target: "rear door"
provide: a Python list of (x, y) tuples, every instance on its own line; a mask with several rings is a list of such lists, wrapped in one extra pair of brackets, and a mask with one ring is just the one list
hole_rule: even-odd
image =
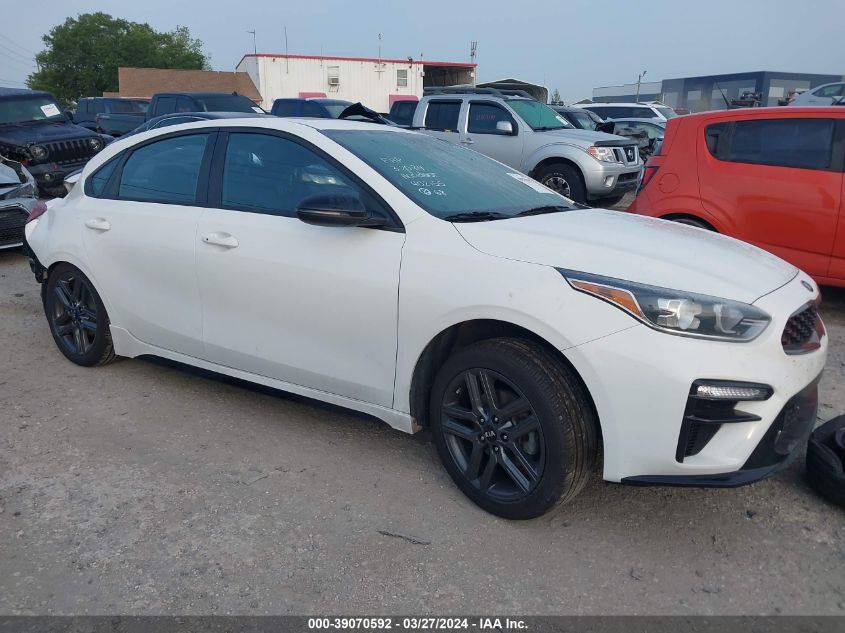
[[(845, 283), (845, 173), (841, 173), (840, 203), (838, 225), (830, 265), (829, 271), (827, 276), (842, 283)], [(833, 151), (838, 152), (839, 158), (839, 164), (842, 168), (842, 172), (845, 172), (845, 118), (838, 120), (838, 140), (836, 149)]]
[(195, 265), (197, 224), (207, 195), (207, 172), (215, 139), (215, 132), (172, 134), (143, 143), (108, 163), (86, 180), (86, 196), (80, 204), (88, 263), (101, 292), (109, 304), (112, 323), (129, 331), (135, 338), (152, 345), (196, 357), (203, 356), (201, 308)]
[(457, 144), (461, 141), (460, 128), (460, 121), (465, 120), (462, 118), (463, 102), (459, 99), (431, 99), (425, 106), (425, 112), (423, 122), (423, 126), (429, 135)]
[(710, 212), (725, 219), (730, 235), (757, 245), (776, 254), (815, 276), (825, 276), (828, 270), (838, 223), (842, 192), (841, 156), (834, 152), (836, 128), (835, 119), (803, 115), (793, 118), (779, 114), (776, 118), (756, 117), (702, 126), (698, 134), (699, 175), (702, 205)]

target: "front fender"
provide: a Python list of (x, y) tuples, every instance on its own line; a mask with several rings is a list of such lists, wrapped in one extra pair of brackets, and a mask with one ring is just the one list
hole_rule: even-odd
[(546, 144), (534, 150), (525, 157), (522, 167), (522, 171), (527, 174), (532, 174), (536, 169), (539, 164), (549, 159), (562, 159), (574, 163), (582, 172), (586, 171), (589, 165), (588, 161), (595, 161), (586, 152), (582, 147), (573, 143), (557, 142)]

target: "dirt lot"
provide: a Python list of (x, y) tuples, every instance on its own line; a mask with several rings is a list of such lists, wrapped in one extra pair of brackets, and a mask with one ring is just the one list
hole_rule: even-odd
[[(571, 505), (536, 521), (517, 523), (496, 519), (473, 506), (449, 481), (425, 435), (406, 436), (368, 418), (280, 394), (251, 389), (139, 360), (125, 360), (97, 370), (70, 365), (56, 350), (41, 310), (37, 287), (22, 256), (0, 252), (0, 614), (412, 613), (635, 614), (845, 614), (845, 513), (816, 497), (802, 479), (803, 462), (770, 480), (736, 490), (645, 489), (595, 482)], [(833, 348), (821, 389), (821, 421), (845, 411), (845, 292), (828, 290), (824, 313)]]

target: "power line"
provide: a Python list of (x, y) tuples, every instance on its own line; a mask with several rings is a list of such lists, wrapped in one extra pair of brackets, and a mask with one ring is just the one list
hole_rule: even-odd
[(6, 40), (14, 46), (19, 49), (34, 56), (36, 55), (36, 53), (20, 45), (16, 42), (7, 36), (0, 32), (0, 37)]
[(4, 49), (9, 52), (9, 54), (15, 55), (19, 60), (28, 61), (33, 61), (35, 57), (28, 57), (12, 49), (1, 43), (0, 44), (0, 49)]
[(25, 61), (9, 57), (7, 57), (3, 62), (13, 62), (25, 67), (30, 68), (34, 67), (36, 65), (34, 60)]
[(27, 85), (23, 82), (1, 78), (0, 77), (0, 82), (11, 84), (14, 84), (22, 86), (26, 86)]

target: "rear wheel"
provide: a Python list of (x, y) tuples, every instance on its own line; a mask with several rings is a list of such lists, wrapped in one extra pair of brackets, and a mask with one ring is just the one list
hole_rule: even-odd
[(70, 264), (59, 264), (51, 272), (47, 281), (43, 297), (44, 308), (51, 332), (60, 351), (70, 360), (78, 365), (87, 366), (102, 365), (112, 361), (115, 357), (109, 325), (109, 319), (102, 301), (91, 283), (83, 273)]
[(574, 201), (582, 204), (586, 204), (586, 193), (580, 172), (574, 167), (564, 163), (556, 163), (542, 168), (536, 172), (535, 177), (539, 182), (560, 194)]
[(538, 345), (524, 340), (503, 338), (483, 341), (463, 349), (448, 359), (437, 375), (432, 391), (430, 407), (430, 420), (435, 444), (446, 469), (459, 488), (480, 507), (499, 516), (512, 519), (527, 519), (541, 515), (555, 505), (573, 498), (583, 487), (594, 464), (597, 452), (597, 423), (588, 397), (578, 379), (569, 369)]

